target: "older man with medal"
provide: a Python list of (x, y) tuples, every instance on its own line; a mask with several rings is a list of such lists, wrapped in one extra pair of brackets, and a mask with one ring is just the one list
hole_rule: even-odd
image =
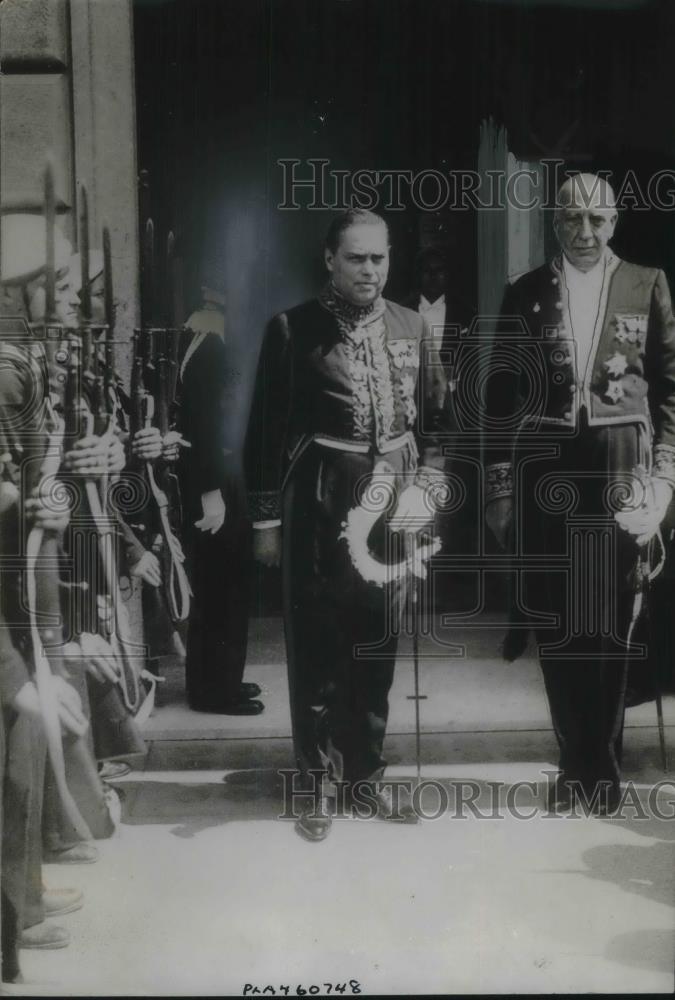
[(667, 281), (662, 271), (621, 261), (608, 246), (618, 218), (612, 187), (602, 178), (582, 173), (565, 181), (558, 194), (554, 224), (562, 255), (522, 277), (507, 289), (491, 362), (485, 432), (488, 459), (486, 519), (500, 542), (511, 546), (522, 566), (514, 603), (514, 625), (504, 650), (510, 660), (522, 651), (527, 630), (535, 630), (551, 714), (560, 749), (560, 773), (550, 790), (549, 806), (566, 810), (582, 795), (593, 814), (613, 813), (620, 801), (620, 771), (626, 673), (629, 659), (640, 655), (635, 630), (645, 584), (660, 560), (658, 531), (675, 487), (675, 324)]

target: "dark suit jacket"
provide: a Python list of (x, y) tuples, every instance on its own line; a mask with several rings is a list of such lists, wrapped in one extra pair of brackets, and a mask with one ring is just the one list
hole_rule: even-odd
[(208, 334), (188, 361), (178, 387), (179, 408), (178, 415), (178, 426), (183, 436), (192, 446), (188, 449), (182, 449), (180, 470), (183, 499), (190, 511), (195, 509), (202, 494), (218, 489), (227, 491), (236, 472), (238, 444), (235, 438), (235, 425), (232, 415), (240, 380), (237, 371), (232, 369), (227, 346), (221, 338), (214, 334)]

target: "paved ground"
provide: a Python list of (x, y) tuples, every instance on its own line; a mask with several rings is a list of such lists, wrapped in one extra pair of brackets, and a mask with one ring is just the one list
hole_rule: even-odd
[[(249, 675), (268, 686), (267, 713), (254, 722), (193, 715), (178, 704), (158, 710), (150, 726), (151, 749), (144, 769), (119, 783), (125, 816), (118, 836), (101, 844), (101, 862), (87, 868), (46, 868), (48, 885), (80, 885), (86, 892), (86, 908), (61, 920), (72, 930), (72, 946), (60, 952), (22, 954), (28, 994), (239, 994), (247, 984), (280, 988), (345, 983), (356, 980), (364, 993), (597, 992), (672, 992), (675, 932), (675, 821), (636, 817), (637, 807), (620, 820), (551, 817), (530, 788), (521, 788), (513, 801), (530, 819), (520, 819), (503, 802), (490, 809), (490, 782), (504, 782), (503, 793), (517, 781), (543, 782), (542, 772), (554, 768), (555, 751), (538, 674), (529, 660), (504, 672), (489, 641), (468, 661), (425, 666), (425, 693), (432, 695), (424, 704), (423, 778), (430, 782), (424, 808), (432, 812), (442, 788), (448, 790), (445, 815), (412, 828), (356, 819), (338, 819), (327, 842), (309, 845), (295, 835), (291, 821), (279, 820), (283, 797), (277, 769), (293, 765), (287, 730), (283, 672), (269, 655), (259, 656)], [(661, 778), (652, 705), (634, 710), (627, 738), (626, 774), (647, 806), (650, 787)], [(387, 750), (394, 777), (414, 776), (409, 664), (401, 660)], [(482, 817), (461, 814), (455, 800), (460, 781), (479, 782)], [(675, 785), (661, 791), (660, 808), (675, 813)], [(266, 737), (253, 731), (267, 715)], [(675, 727), (667, 735), (675, 748)]]
[[(47, 869), (49, 884), (79, 884), (86, 890), (87, 906), (62, 921), (70, 927), (74, 943), (63, 952), (24, 953), (24, 971), (32, 994), (238, 994), (246, 984), (295, 986), (359, 980), (364, 992), (529, 992), (539, 994), (570, 991), (671, 992), (673, 987), (675, 832), (672, 822), (554, 818), (543, 812), (526, 821), (501, 808), (495, 818), (453, 818), (452, 814), (411, 827), (396, 827), (379, 821), (338, 820), (328, 841), (309, 845), (296, 836), (290, 822), (276, 819), (280, 800), (272, 766), (284, 762), (289, 748), (270, 747), (269, 766), (255, 771), (194, 770), (150, 770), (124, 783), (126, 820), (118, 837), (103, 845), (99, 864), (79, 869)], [(425, 767), (425, 778), (539, 779), (540, 764)], [(532, 811), (522, 799), (521, 812)]]
[[(420, 643), (420, 693), (427, 698), (421, 704), (422, 729), (429, 733), (448, 733), (535, 730), (550, 730), (551, 723), (541, 674), (532, 645), (521, 659), (509, 665), (501, 657), (500, 646), (504, 632), (503, 621), (497, 618), (493, 628), (486, 629), (481, 618), (473, 629), (444, 626), (439, 616), (433, 619)], [(252, 621), (246, 679), (257, 681), (263, 688), (264, 713), (254, 718), (203, 714), (189, 711), (185, 703), (183, 669), (165, 664), (166, 679), (157, 692), (162, 709), (150, 719), (146, 731), (149, 739), (158, 740), (285, 737), (291, 734), (283, 638), (279, 619), (256, 619)], [(413, 694), (413, 675), (409, 640), (403, 637), (391, 697), (388, 731), (391, 735), (414, 731), (414, 708), (409, 696)], [(656, 718), (653, 702), (631, 709), (627, 716), (627, 727), (653, 726)], [(675, 697), (665, 701), (666, 722), (675, 726)]]

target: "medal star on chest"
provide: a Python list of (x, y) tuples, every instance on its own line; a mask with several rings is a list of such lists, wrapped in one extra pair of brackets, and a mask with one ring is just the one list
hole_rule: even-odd
[(606, 400), (612, 403), (618, 403), (623, 397), (625, 393), (622, 384), (618, 381), (614, 381), (610, 383), (605, 391), (604, 396)]
[(628, 365), (627, 359), (625, 355), (617, 351), (612, 356), (605, 360), (604, 365), (607, 370), (607, 373), (609, 377), (614, 379), (619, 378), (625, 373)]

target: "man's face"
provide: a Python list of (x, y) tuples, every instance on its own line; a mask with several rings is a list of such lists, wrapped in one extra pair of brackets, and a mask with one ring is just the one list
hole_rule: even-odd
[(424, 263), (420, 271), (420, 290), (428, 302), (432, 303), (445, 293), (447, 284), (447, 271), (444, 260), (439, 257), (429, 257)]
[(387, 280), (389, 264), (389, 251), (386, 226), (377, 224), (362, 224), (349, 227), (342, 233), (340, 243), (334, 255), (329, 249), (325, 250), (325, 262), (334, 284), (339, 293), (352, 304), (362, 306), (369, 305), (381, 294)]
[[(79, 318), (79, 297), (71, 282), (69, 270), (65, 269), (57, 274), (55, 285), (55, 310), (57, 322), (66, 327), (73, 328), (78, 326)], [(46, 292), (44, 274), (28, 284), (28, 291), (30, 318), (32, 322), (41, 322), (45, 319), (46, 303)]]
[(599, 262), (614, 231), (617, 218), (616, 210), (605, 206), (593, 206), (585, 207), (580, 201), (573, 201), (557, 211), (555, 223), (555, 231), (563, 252), (573, 266), (582, 271), (588, 271)]

